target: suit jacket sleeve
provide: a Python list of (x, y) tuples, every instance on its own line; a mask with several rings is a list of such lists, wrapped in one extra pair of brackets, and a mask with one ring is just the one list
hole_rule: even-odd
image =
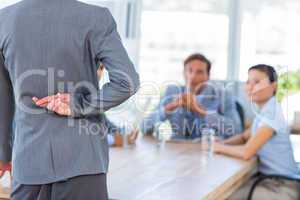
[(14, 99), (12, 86), (8, 71), (6, 69), (4, 65), (4, 58), (2, 53), (0, 50), (0, 93), (1, 91), (0, 100), (0, 160), (6, 162), (7, 162), (11, 161), (12, 149), (12, 143), (11, 145), (12, 137), (12, 127), (14, 111)]
[(72, 106), (71, 106), (73, 117), (84, 117), (94, 115), (98, 115), (108, 110), (109, 109), (118, 105), (125, 101), (137, 91), (140, 83), (139, 80), (139, 76), (130, 60), (118, 34), (116, 24), (110, 12), (105, 7), (104, 12), (105, 22), (107, 26), (105, 31), (99, 29), (104, 26), (99, 23), (98, 31), (95, 27), (95, 35), (92, 39), (92, 45), (94, 49), (96, 60), (102, 62), (109, 73), (110, 81), (109, 83), (104, 85), (102, 89), (88, 94), (84, 94), (79, 92), (75, 92), (71, 99)]

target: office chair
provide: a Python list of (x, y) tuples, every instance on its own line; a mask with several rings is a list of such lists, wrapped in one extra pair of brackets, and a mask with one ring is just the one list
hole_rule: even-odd
[[(255, 189), (258, 185), (258, 184), (267, 179), (283, 179), (287, 180), (296, 181), (300, 183), (300, 180), (296, 179), (293, 179), (288, 177), (276, 175), (263, 175), (257, 179), (253, 184), (251, 187), (251, 188), (248, 195), (247, 200), (252, 200), (253, 194), (255, 190)], [(253, 200), (255, 200), (254, 198)]]
[(236, 104), (236, 108), (238, 112), (242, 125), (242, 130), (245, 130), (245, 113), (243, 108), (241, 104), (237, 101), (234, 103)]

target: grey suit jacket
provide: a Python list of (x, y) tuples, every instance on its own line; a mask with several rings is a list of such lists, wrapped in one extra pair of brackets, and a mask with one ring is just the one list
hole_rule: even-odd
[[(105, 129), (101, 125), (101, 113), (123, 102), (136, 92), (139, 86), (139, 77), (122, 44), (116, 28), (116, 24), (108, 9), (94, 6), (73, 0), (25, 0), (0, 10), (0, 107), (0, 160), (13, 162), (13, 177), (17, 182), (25, 184), (44, 184), (58, 181), (81, 175), (106, 173), (108, 168), (108, 146), (105, 134)], [(59, 92), (67, 92), (72, 94), (71, 103), (72, 117), (63, 117), (36, 106), (32, 101), (32, 96), (43, 97), (55, 94)], [(99, 62), (103, 62), (110, 75), (110, 83), (99, 90), (96, 70)], [(11, 142), (13, 120), (15, 125), (14, 130), (14, 140)]]

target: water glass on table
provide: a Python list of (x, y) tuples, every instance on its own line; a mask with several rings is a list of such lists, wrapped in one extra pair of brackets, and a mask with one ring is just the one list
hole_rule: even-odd
[(201, 143), (202, 149), (207, 150), (207, 151), (209, 154), (209, 156), (212, 156), (213, 152), (214, 152), (213, 147), (213, 146), (215, 139), (215, 133), (214, 129), (209, 128), (205, 128), (203, 129), (202, 130)]

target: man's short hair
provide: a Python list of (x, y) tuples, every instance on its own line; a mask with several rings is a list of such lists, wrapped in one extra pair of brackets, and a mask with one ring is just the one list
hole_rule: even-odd
[(211, 65), (211, 61), (204, 56), (205, 55), (198, 53), (194, 53), (196, 54), (192, 54), (185, 59), (184, 62), (184, 66), (185, 68), (187, 64), (195, 60), (198, 60), (202, 62), (206, 63), (207, 67), (207, 71), (208, 75), (210, 75)]

